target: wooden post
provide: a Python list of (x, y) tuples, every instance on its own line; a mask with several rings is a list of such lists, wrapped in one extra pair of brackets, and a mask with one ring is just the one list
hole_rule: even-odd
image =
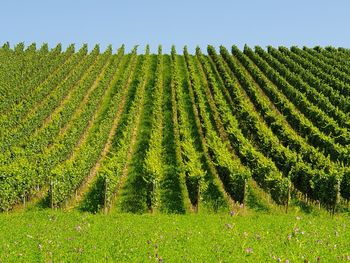
[(242, 200), (243, 206), (244, 208), (246, 205), (247, 188), (248, 187), (247, 184), (247, 178), (245, 178), (244, 181), (243, 197), (243, 202)]
[(200, 185), (201, 185), (199, 180), (198, 185), (197, 200), (196, 207), (195, 208), (195, 212), (198, 213), (199, 212), (199, 208), (200, 196)]
[(291, 186), (289, 183), (288, 187), (287, 196), (286, 208), (285, 211), (287, 215), (288, 212), (289, 204), (290, 200), (290, 196)]
[(155, 178), (153, 174), (152, 178), (153, 176), (152, 182), (151, 180), (152, 184), (151, 200), (151, 211), (152, 215), (154, 213), (154, 209), (156, 205), (156, 201), (154, 200), (158, 200), (156, 194), (156, 185), (157, 187), (156, 183), (157, 183)]
[(333, 218), (335, 213), (335, 209), (336, 205), (335, 204), (332, 206), (331, 213), (332, 218)]
[(23, 203), (24, 209), (26, 206), (26, 196), (24, 191), (23, 193)]
[(104, 199), (104, 213), (107, 214), (108, 210), (107, 204), (108, 206), (107, 197), (107, 179), (105, 178), (104, 182), (105, 180)]
[(53, 183), (51, 179), (50, 184), (50, 205), (52, 210), (54, 208), (53, 199), (54, 194)]

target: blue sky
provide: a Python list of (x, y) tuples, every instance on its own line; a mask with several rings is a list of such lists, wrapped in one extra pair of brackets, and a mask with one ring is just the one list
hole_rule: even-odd
[(240, 1), (218, 0), (214, 1), (184, 0), (172, 1), (162, 0), (136, 0), (124, 1), (98, 0), (65, 0), (61, 1), (41, 0), (22, 1), (16, 0), (0, 1), (0, 43), (8, 41), (13, 44), (23, 41), (27, 44), (35, 42), (39, 45), (44, 42), (48, 42), (51, 47), (60, 42), (66, 47), (69, 43), (76, 43), (78, 48), (83, 43), (89, 43), (90, 50), (94, 44), (99, 43), (103, 49), (109, 44), (113, 45), (114, 49), (124, 43), (129, 51), (136, 44), (140, 45), (139, 51), (143, 52), (145, 44), (151, 44), (151, 51), (156, 51), (158, 44), (162, 44), (166, 53), (174, 43), (179, 51), (187, 44), (192, 52), (198, 44), (204, 50), (207, 44), (218, 45), (222, 44), (228, 47), (235, 44), (242, 48), (245, 43), (251, 46), (258, 45), (264, 47), (268, 45), (302, 46), (327, 45), (350, 47), (350, 1), (346, 0), (295, 0), (291, 1), (281, 0), (250, 0)]

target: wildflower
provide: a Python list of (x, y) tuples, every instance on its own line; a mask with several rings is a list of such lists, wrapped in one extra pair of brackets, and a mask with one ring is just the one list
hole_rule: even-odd
[(297, 215), (296, 220), (301, 220), (301, 218), (302, 217), (298, 216)]
[(247, 252), (248, 254), (253, 252), (253, 250), (250, 246), (249, 248), (246, 248), (245, 250), (246, 254)]
[(234, 216), (235, 212), (234, 211), (230, 211), (230, 216)]
[(232, 229), (233, 228), (232, 224), (227, 223), (227, 224), (224, 225), (229, 229)]
[(277, 258), (277, 262), (281, 262), (282, 261), (281, 258)]
[(244, 204), (242, 202), (240, 205), (240, 208), (244, 208)]
[(291, 234), (287, 236), (287, 240), (291, 240), (292, 239), (292, 235)]
[(287, 259), (286, 258), (285, 263), (289, 263), (289, 260)]
[(81, 226), (79, 225), (75, 227), (75, 230), (79, 232), (82, 230)]
[(42, 245), (40, 243), (38, 246), (39, 250), (42, 250)]

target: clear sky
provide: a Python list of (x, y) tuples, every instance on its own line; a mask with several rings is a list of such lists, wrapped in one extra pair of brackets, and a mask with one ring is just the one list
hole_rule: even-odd
[(179, 0), (175, 1), (161, 0), (128, 0), (124, 1), (100, 0), (7, 0), (0, 0), (0, 43), (9, 41), (11, 45), (23, 41), (27, 45), (34, 41), (39, 45), (46, 41), (52, 47), (58, 43), (62, 43), (65, 47), (70, 43), (76, 43), (78, 48), (83, 43), (89, 43), (90, 50), (94, 44), (99, 43), (103, 49), (109, 44), (113, 45), (114, 49), (124, 43), (129, 51), (136, 44), (140, 45), (139, 51), (143, 51), (145, 44), (151, 44), (151, 51), (156, 51), (158, 44), (162, 44), (166, 53), (174, 43), (179, 52), (184, 45), (188, 45), (191, 52), (198, 45), (204, 49), (208, 43), (217, 46), (222, 44), (228, 47), (235, 44), (242, 48), (245, 43), (251, 46), (258, 45), (264, 47), (268, 45), (303, 46), (328, 45), (350, 47), (350, 0), (247, 0), (243, 1), (227, 0)]

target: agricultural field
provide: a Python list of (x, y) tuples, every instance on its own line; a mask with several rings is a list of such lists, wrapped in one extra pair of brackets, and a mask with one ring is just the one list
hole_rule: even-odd
[[(0, 262), (21, 261), (97, 261), (101, 259), (112, 261), (130, 260), (140, 262), (153, 261), (189, 262), (198, 260), (204, 262), (260, 261), (265, 260), (318, 262), (323, 257), (328, 260), (350, 260), (348, 221), (350, 193), (350, 50), (344, 48), (248, 47), (215, 48), (209, 45), (206, 50), (197, 49), (191, 55), (185, 46), (181, 51), (172, 46), (170, 54), (164, 54), (160, 45), (156, 54), (151, 53), (149, 46), (140, 54), (135, 46), (128, 54), (123, 45), (114, 53), (111, 46), (102, 51), (97, 44), (90, 52), (86, 44), (77, 50), (73, 44), (63, 50), (60, 44), (51, 50), (46, 43), (40, 47), (20, 43), (13, 47), (6, 43), (0, 49), (0, 212)], [(92, 240), (106, 241), (98, 252)], [(241, 242), (239, 246), (232, 246), (232, 242)], [(258, 247), (259, 242), (265, 242), (265, 246)], [(105, 239), (114, 234), (111, 241)]]
[(179, 53), (172, 47), (171, 54), (163, 54), (160, 46), (157, 54), (151, 54), (148, 45), (144, 53), (138, 55), (136, 47), (128, 54), (122, 45), (114, 54), (111, 47), (102, 52), (97, 44), (90, 53), (85, 45), (78, 50), (72, 45), (65, 50), (59, 45), (50, 50), (46, 44), (37, 49), (35, 44), (26, 47), (21, 42), (12, 49), (7, 42), (0, 50), (1, 115), (0, 122), (1, 151), (0, 192), (0, 210), (7, 211), (33, 205), (55, 208), (77, 209), (92, 212), (115, 210), (121, 212), (144, 213), (191, 213), (200, 211), (228, 211), (235, 203), (244, 204), (253, 197), (263, 208), (271, 204), (288, 207), (292, 199), (318, 206), (332, 212), (338, 209), (346, 209), (350, 196), (350, 131), (350, 75), (350, 51), (342, 48), (278, 48), (244, 47), (243, 52), (235, 46), (230, 50), (222, 46), (217, 50), (210, 45), (204, 53), (198, 47), (194, 54), (189, 54), (186, 47)]

